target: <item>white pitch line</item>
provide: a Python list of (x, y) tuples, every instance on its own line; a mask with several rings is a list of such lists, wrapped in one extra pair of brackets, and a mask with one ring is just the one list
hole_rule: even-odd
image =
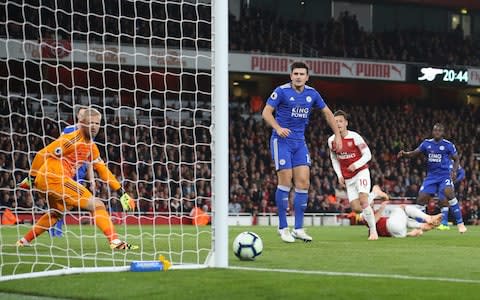
[(230, 266), (229, 269), (268, 272), (292, 273), (301, 274), (323, 275), (330, 276), (346, 276), (353, 277), (382, 278), (395, 279), (412, 280), (435, 281), (444, 282), (467, 283), (480, 284), (480, 280), (470, 279), (451, 278), (445, 277), (430, 277), (414, 276), (395, 274), (381, 274), (369, 273), (347, 272), (319, 271), (321, 270), (307, 270), (285, 269), (278, 269), (258, 268), (252, 267)]

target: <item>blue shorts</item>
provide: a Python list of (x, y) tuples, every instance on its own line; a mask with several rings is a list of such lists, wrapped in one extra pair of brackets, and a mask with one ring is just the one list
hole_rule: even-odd
[(272, 136), (270, 142), (270, 146), (272, 158), (275, 164), (275, 168), (278, 172), (278, 170), (287, 169), (291, 169), (298, 166), (304, 165), (309, 166), (311, 165), (309, 152), (306, 144), (304, 140), (296, 140), (283, 138), (276, 136)]
[(433, 195), (437, 194), (439, 199), (445, 199), (445, 194), (444, 192), (447, 187), (452, 187), (450, 188), (454, 189), (454, 185), (451, 179), (449, 173), (448, 175), (442, 176), (427, 176), (424, 180), (422, 185), (420, 188), (419, 192), (428, 194)]

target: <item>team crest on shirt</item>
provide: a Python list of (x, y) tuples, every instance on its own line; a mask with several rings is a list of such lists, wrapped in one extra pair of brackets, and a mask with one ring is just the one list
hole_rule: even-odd
[(280, 159), (279, 162), (280, 165), (285, 165), (286, 162), (285, 159)]
[(354, 146), (353, 145), (353, 142), (349, 141), (348, 143), (347, 141), (347, 146), (350, 147)]
[(278, 95), (277, 94), (276, 92), (273, 92), (270, 97), (272, 100), (276, 100)]
[(442, 152), (445, 148), (442, 144), (439, 148), (439, 150), (442, 150)]
[(311, 102), (312, 100), (311, 96), (307, 96), (306, 99), (307, 102)]

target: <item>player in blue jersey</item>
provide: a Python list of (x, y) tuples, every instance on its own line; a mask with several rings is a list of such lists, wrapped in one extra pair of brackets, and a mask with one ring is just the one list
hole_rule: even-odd
[(432, 134), (433, 138), (424, 140), (415, 150), (407, 152), (402, 150), (398, 153), (398, 157), (404, 157), (408, 158), (420, 155), (425, 155), (427, 162), (427, 175), (419, 191), (417, 203), (422, 206), (426, 205), (433, 195), (437, 193), (440, 199), (447, 199), (450, 207), (452, 210), (460, 233), (465, 233), (467, 229), (464, 224), (459, 204), (454, 191), (454, 183), (457, 177), (457, 172), (459, 168), (459, 158), (454, 144), (443, 138), (444, 131), (444, 127), (441, 123), (436, 123), (433, 128)]
[[(94, 175), (93, 168), (91, 164), (83, 164), (77, 171), (76, 175), (73, 179), (81, 184), (85, 184), (88, 177), (88, 182), (90, 186), (90, 190), (93, 192), (95, 189)], [(57, 221), (57, 223), (49, 229), (50, 236), (55, 237), (63, 237), (63, 229), (64, 219), (62, 218)], [(83, 119), (83, 115), (87, 107), (79, 106), (76, 116), (77, 116), (77, 122), (79, 122)], [(76, 124), (68, 126), (64, 128), (63, 133), (64, 134), (70, 133), (78, 129)]]
[[(342, 147), (341, 137), (332, 112), (328, 107), (318, 92), (313, 88), (306, 85), (309, 77), (308, 72), (308, 66), (302, 62), (294, 62), (291, 66), (290, 82), (276, 88), (268, 99), (262, 114), (263, 118), (273, 129), (270, 142), (271, 152), (277, 173), (278, 183), (275, 197), (279, 218), (279, 233), (284, 242), (294, 242), (296, 238), (307, 242), (312, 240), (311, 236), (307, 235), (303, 227), (304, 212), (307, 206), (308, 198), (308, 191), (310, 184), (310, 156), (305, 140), (305, 129), (309, 121), (309, 117), (313, 108), (320, 108), (324, 117), (335, 135), (335, 151), (340, 151)], [(292, 185), (292, 181), (295, 188), (294, 204), (295, 216), (295, 227), (292, 234), (289, 230), (286, 215), (288, 207), (288, 198)]]

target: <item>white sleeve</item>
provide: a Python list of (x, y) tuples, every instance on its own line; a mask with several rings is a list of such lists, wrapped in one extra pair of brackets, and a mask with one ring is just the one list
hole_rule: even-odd
[(330, 150), (330, 156), (334, 170), (338, 178), (344, 177), (343, 176), (341, 170), (340, 164), (335, 153), (334, 152)]
[(334, 170), (338, 178), (343, 177), (341, 170), (340, 164), (338, 160), (335, 152), (331, 150), (332, 146), (331, 143), (333, 142), (333, 138), (329, 138), (328, 140), (328, 144), (330, 151), (330, 156)]
[(362, 154), (361, 158), (352, 164), (355, 166), (355, 170), (360, 168), (370, 161), (372, 157), (371, 152), (368, 146), (364, 140), (360, 135), (356, 134), (354, 138), (354, 142), (355, 144), (360, 150)]

